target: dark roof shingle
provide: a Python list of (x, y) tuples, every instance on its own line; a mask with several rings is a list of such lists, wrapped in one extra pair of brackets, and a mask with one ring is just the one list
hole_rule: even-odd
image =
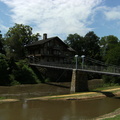
[(52, 38), (48, 38), (45, 40), (40, 40), (27, 45), (25, 46), (27, 47), (36, 45), (40, 45), (45, 43), (49, 41), (57, 38), (58, 40), (58, 37), (50, 37)]

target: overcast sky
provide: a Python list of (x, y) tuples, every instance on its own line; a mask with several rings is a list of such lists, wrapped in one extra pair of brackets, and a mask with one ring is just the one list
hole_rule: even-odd
[(8, 31), (9, 27), (13, 27), (15, 23), (28, 25), (32, 27), (34, 33), (39, 33), (42, 35), (43, 33), (47, 33), (49, 37), (58, 36), (63, 40), (70, 34), (78, 33), (79, 35), (84, 36), (87, 32), (92, 31), (94, 31), (97, 36), (101, 37), (109, 35), (114, 35), (118, 37), (120, 40), (120, 0), (0, 0), (0, 30), (2, 31), (2, 35)]

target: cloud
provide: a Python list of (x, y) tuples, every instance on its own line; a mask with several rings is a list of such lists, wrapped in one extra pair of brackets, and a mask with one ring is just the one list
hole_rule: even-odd
[(106, 8), (104, 12), (105, 15), (107, 20), (120, 20), (120, 6), (118, 6), (116, 7), (111, 8), (107, 7)]
[(11, 17), (14, 23), (20, 23), (30, 25), (32, 25), (35, 32), (39, 32), (40, 34), (44, 33), (48, 33), (50, 36), (55, 35), (67, 35), (71, 33), (79, 33), (80, 35), (84, 35), (89, 31), (93, 29), (88, 26), (91, 25), (93, 21), (93, 17), (96, 11), (96, 8), (101, 4), (103, 0), (0, 0), (3, 2), (8, 5), (11, 9)]
[(0, 23), (0, 30), (2, 30), (2, 32), (7, 31), (9, 28)]

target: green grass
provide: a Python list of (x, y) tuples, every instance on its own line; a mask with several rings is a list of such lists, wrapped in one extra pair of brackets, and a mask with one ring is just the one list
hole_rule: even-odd
[(110, 118), (102, 119), (105, 120), (120, 120), (120, 115), (117, 115), (117, 116)]
[(6, 97), (0, 97), (0, 100), (6, 99)]

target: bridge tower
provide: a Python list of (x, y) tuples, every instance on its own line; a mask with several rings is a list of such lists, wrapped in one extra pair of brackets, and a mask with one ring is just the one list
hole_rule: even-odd
[(73, 69), (72, 76), (71, 85), (70, 92), (72, 93), (79, 92), (88, 91), (88, 84), (87, 73), (86, 73), (82, 71), (76, 70), (78, 69)]

